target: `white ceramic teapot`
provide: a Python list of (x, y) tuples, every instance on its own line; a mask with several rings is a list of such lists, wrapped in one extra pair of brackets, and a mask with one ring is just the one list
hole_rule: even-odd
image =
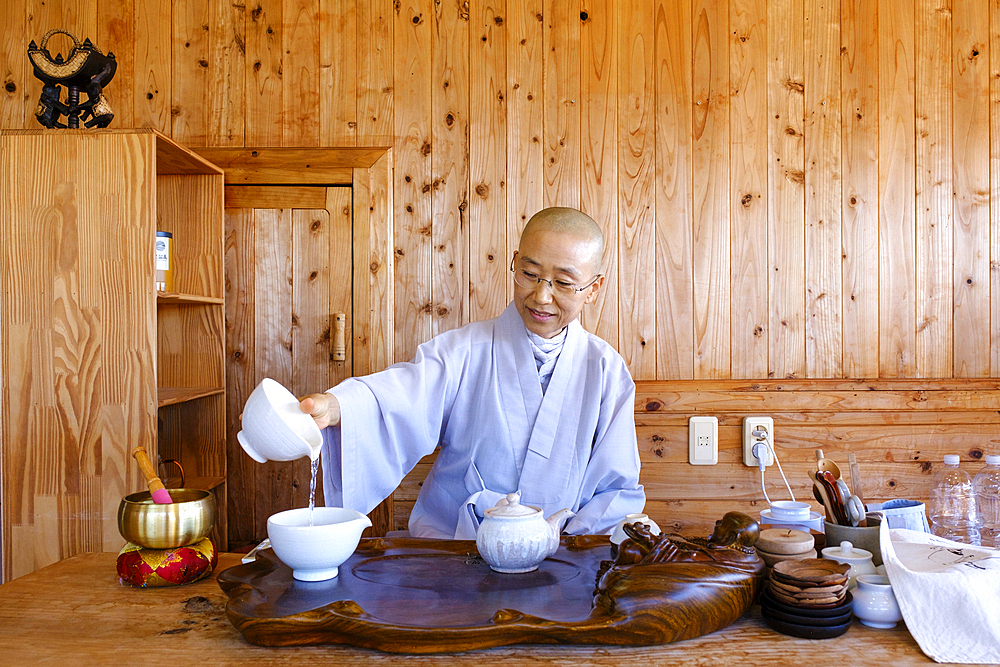
[(559, 538), (563, 521), (576, 514), (568, 509), (559, 510), (546, 519), (539, 507), (520, 504), (520, 493), (510, 493), (493, 507), (485, 511), (485, 516), (477, 531), (476, 540), (478, 550), (483, 559), (497, 572), (508, 573), (521, 573), (534, 571), (543, 560), (555, 553), (559, 545)]

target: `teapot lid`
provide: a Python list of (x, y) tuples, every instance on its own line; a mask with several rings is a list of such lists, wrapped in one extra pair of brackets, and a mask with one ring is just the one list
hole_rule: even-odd
[(520, 493), (508, 493), (505, 497), (500, 499), (493, 508), (486, 510), (487, 514), (492, 517), (505, 517), (509, 518), (533, 516), (539, 514), (541, 510), (532, 506), (519, 504)]

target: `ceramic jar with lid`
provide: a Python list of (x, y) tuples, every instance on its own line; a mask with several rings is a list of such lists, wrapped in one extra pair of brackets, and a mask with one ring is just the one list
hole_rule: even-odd
[(873, 561), (873, 554), (867, 550), (855, 548), (850, 541), (842, 541), (839, 547), (827, 547), (822, 550), (823, 557), (838, 562), (850, 565), (849, 576), (849, 589), (854, 589), (857, 585), (857, 577), (861, 575), (874, 575), (876, 571)]
[(857, 576), (857, 587), (853, 594), (853, 613), (863, 624), (875, 628), (888, 629), (894, 627), (902, 618), (901, 612), (892, 590), (888, 577), (881, 575), (865, 574)]

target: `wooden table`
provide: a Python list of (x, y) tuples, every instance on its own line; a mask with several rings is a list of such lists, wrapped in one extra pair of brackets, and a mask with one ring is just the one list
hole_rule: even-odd
[[(115, 569), (115, 553), (80, 554), (0, 586), (0, 662), (10, 665), (83, 665), (148, 664), (160, 667), (276, 665), (310, 665), (322, 660), (325, 665), (450, 665), (558, 665), (576, 667), (591, 665), (639, 665), (695, 663), (700, 665), (827, 664), (899, 666), (934, 663), (922, 653), (902, 623), (895, 630), (873, 630), (856, 621), (846, 635), (828, 640), (795, 639), (773, 632), (761, 622), (758, 607), (725, 630), (680, 643), (651, 647), (597, 647), (524, 645), (445, 655), (405, 656), (338, 646), (291, 648), (265, 648), (248, 644), (228, 621), (224, 608), (227, 598), (213, 577), (181, 587), (141, 589), (120, 585)], [(216, 572), (239, 563), (240, 554), (222, 554)]]

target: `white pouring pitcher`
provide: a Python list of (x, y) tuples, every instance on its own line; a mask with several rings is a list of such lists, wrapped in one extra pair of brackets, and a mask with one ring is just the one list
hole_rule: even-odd
[(237, 434), (237, 438), (244, 451), (257, 462), (262, 463), (269, 461), (290, 461), (305, 457), (314, 460), (318, 458), (323, 441), (321, 431), (311, 416), (301, 411), (298, 399), (287, 389), (273, 379), (265, 377), (253, 391), (246, 402), (242, 415), (242, 430)]

